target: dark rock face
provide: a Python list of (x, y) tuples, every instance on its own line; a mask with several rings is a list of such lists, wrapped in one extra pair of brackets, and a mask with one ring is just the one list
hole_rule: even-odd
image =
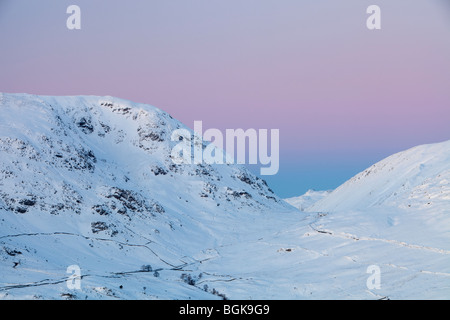
[(94, 131), (94, 127), (92, 124), (91, 119), (87, 119), (83, 117), (75, 124), (82, 130), (82, 132), (86, 134), (90, 134)]

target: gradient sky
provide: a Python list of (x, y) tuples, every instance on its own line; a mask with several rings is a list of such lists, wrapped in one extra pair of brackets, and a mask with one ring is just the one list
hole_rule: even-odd
[[(450, 140), (450, 0), (276, 0), (175, 0), (167, 1), (71, 0), (0, 0), (0, 91), (55, 95), (110, 95), (157, 106), (192, 128), (194, 120), (203, 120), (203, 128), (279, 128), (281, 138), (280, 170), (277, 175), (264, 177), (281, 197), (300, 195), (310, 188), (321, 189), (335, 188), (353, 175), (391, 154), (419, 144)], [(82, 31), (69, 31), (66, 27), (66, 8), (72, 4), (80, 5), (82, 12)], [(372, 4), (380, 5), (382, 13), (382, 30), (371, 31), (366, 28), (366, 8)]]

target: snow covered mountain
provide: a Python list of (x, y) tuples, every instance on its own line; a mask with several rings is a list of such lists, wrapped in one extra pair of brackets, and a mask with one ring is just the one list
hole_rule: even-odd
[[(0, 189), (0, 207), (1, 213), (0, 232), (3, 291), (13, 286), (7, 284), (25, 282), (40, 285), (42, 274), (60, 275), (69, 265), (78, 264), (85, 272), (94, 273), (98, 266), (111, 274), (140, 270), (141, 265), (149, 265), (160, 275), (164, 269), (179, 270), (215, 255), (214, 249), (204, 250), (237, 239), (242, 231), (238, 221), (259, 219), (274, 211), (293, 211), (269, 189), (266, 183), (240, 166), (220, 165), (175, 165), (169, 156), (173, 145), (170, 136), (173, 130), (186, 127), (157, 108), (108, 97), (44, 97), (16, 94), (1, 94), (0, 99), (0, 150), (1, 154)], [(151, 290), (153, 296), (159, 296), (158, 290)], [(162, 296), (179, 297), (172, 293)]]
[(329, 195), (332, 191), (333, 190), (323, 191), (318, 191), (310, 189), (306, 193), (302, 195), (297, 197), (293, 197), (285, 199), (284, 200), (288, 203), (302, 211), (305, 211), (310, 207), (320, 200)]
[[(315, 237), (319, 233), (336, 241), (334, 248), (327, 251), (333, 254), (341, 253), (342, 257), (357, 263), (364, 261), (371, 262), (382, 270), (382, 284), (390, 286), (396, 283), (397, 288), (403, 288), (396, 295), (384, 290), (386, 297), (393, 298), (449, 298), (450, 272), (450, 141), (420, 146), (393, 155), (375, 164), (351, 179), (332, 192), (312, 192), (296, 198), (285, 200), (308, 213), (317, 215), (317, 219), (308, 225), (313, 229)], [(402, 290), (422, 291), (415, 296)]]
[[(20, 94), (0, 94), (0, 299), (288, 299), (316, 299), (449, 298), (450, 274), (449, 264), (450, 238), (445, 199), (441, 198), (442, 211), (434, 212), (417, 204), (377, 208), (376, 212), (355, 210), (326, 212), (301, 212), (277, 197), (262, 180), (238, 165), (175, 165), (169, 156), (175, 142), (170, 139), (172, 130), (186, 127), (157, 108), (110, 97), (50, 97)], [(376, 264), (382, 269), (381, 289), (367, 289), (367, 267)], [(70, 266), (78, 266), (81, 271), (81, 289), (74, 289), (67, 285), (73, 270)], [(437, 177), (432, 169), (440, 162), (426, 162), (423, 167), (429, 178)], [(433, 185), (416, 184), (429, 192), (439, 187), (433, 179)], [(317, 203), (323, 203), (337, 191)]]
[(450, 191), (450, 141), (440, 143), (420, 146), (393, 155), (377, 163), (354, 177), (335, 190), (328, 196), (314, 204), (308, 211), (324, 211), (363, 210), (383, 206), (404, 208), (412, 210), (417, 209), (430, 209), (434, 210), (449, 209)]

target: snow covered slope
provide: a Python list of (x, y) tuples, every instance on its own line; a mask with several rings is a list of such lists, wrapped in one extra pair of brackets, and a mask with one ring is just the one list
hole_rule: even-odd
[[(450, 298), (450, 239), (448, 219), (444, 211), (425, 211), (429, 206), (384, 207), (376, 212), (353, 210), (327, 213), (301, 212), (277, 197), (262, 180), (238, 165), (174, 165), (169, 156), (174, 143), (170, 140), (171, 130), (185, 127), (166, 113), (153, 107), (110, 97), (48, 97), (20, 94), (0, 94), (0, 299), (233, 299), (313, 299)], [(382, 269), (381, 289), (367, 289), (367, 267), (374, 264)], [(67, 267), (78, 265), (82, 275), (80, 291), (67, 286)], [(429, 193), (440, 186), (433, 183), (419, 185)]]
[[(41, 97), (29, 95), (1, 94), (0, 99), (0, 150), (1, 154), (0, 187), (0, 240), (3, 288), (8, 288), (9, 283), (39, 283), (43, 273), (62, 276), (69, 265), (79, 264), (85, 272), (94, 273), (100, 268), (109, 273), (140, 270), (141, 265), (151, 265), (153, 269), (176, 269), (210, 258), (210, 253), (202, 253), (204, 249), (238, 239), (247, 226), (238, 222), (260, 220), (266, 215), (275, 211), (279, 213), (293, 211), (286, 203), (273, 194), (264, 181), (252, 175), (241, 166), (217, 165), (175, 165), (170, 158), (171, 147), (177, 143), (170, 140), (171, 131), (184, 126), (159, 109), (110, 97)], [(152, 295), (160, 297), (188, 297), (184, 292), (163, 294), (153, 288)]]
[(306, 211), (307, 209), (313, 205), (318, 201), (322, 199), (331, 193), (333, 191), (318, 191), (310, 189), (304, 194), (300, 196), (284, 199), (286, 202), (297, 208), (302, 211)]
[(382, 206), (416, 209), (420, 208), (438, 210), (442, 208), (449, 209), (450, 193), (450, 141), (441, 143), (419, 146), (391, 156), (379, 162), (352, 178), (334, 191), (330, 195), (314, 204), (308, 210), (321, 212), (350, 210), (363, 210)]

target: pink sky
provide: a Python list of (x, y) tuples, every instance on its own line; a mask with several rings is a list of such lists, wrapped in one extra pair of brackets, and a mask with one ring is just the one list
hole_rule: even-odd
[[(309, 187), (333, 188), (358, 171), (389, 154), (415, 145), (450, 139), (450, 6), (439, 0), (364, 1), (360, 0), (330, 1), (272, 1), (258, 0), (236, 1), (134, 1), (132, 7), (129, 2), (116, 0), (105, 3), (86, 1), (49, 1), (0, 0), (0, 37), (1, 41), (0, 78), (0, 91), (58, 95), (92, 94), (116, 96), (157, 106), (192, 127), (194, 120), (202, 120), (205, 128), (278, 128), (281, 135), (281, 174), (268, 180), (281, 195), (291, 196), (302, 192)], [(70, 31), (65, 28), (66, 9), (69, 4), (78, 4), (82, 10), (82, 31)], [(370, 31), (365, 26), (367, 6), (377, 3), (382, 9), (382, 30)]]

